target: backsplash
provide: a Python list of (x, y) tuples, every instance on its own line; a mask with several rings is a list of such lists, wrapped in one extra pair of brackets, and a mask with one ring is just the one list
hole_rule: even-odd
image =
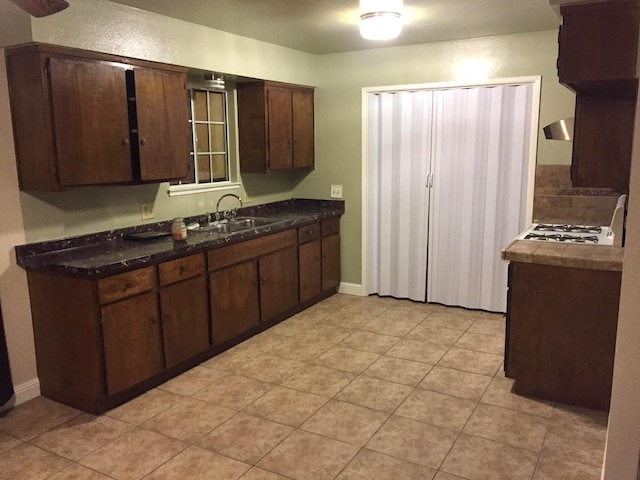
[(570, 179), (570, 165), (537, 165), (536, 170), (533, 213), (533, 223), (569, 223), (578, 224), (609, 225), (615, 208), (619, 193), (612, 189), (606, 188), (596, 188), (572, 187)]

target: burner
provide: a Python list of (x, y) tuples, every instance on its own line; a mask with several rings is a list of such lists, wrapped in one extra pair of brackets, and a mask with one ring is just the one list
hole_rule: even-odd
[(577, 243), (593, 243), (595, 244), (599, 242), (598, 237), (594, 235), (595, 236), (583, 236), (577, 238), (579, 239), (574, 241)]
[(565, 225), (543, 224), (539, 224), (534, 227), (535, 232), (536, 231), (544, 231), (551, 232), (560, 231), (564, 231), (564, 229)]
[(602, 229), (600, 226), (585, 226), (567, 225), (565, 231), (573, 233), (601, 233)]
[(543, 234), (529, 233), (523, 238), (525, 239), (529, 239), (545, 241), (550, 240), (550, 236)]
[(559, 236), (558, 241), (564, 241), (574, 243), (598, 243), (597, 236), (583, 236), (569, 235), (565, 234)]

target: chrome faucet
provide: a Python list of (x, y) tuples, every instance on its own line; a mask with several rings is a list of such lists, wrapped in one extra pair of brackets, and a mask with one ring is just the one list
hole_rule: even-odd
[[(223, 195), (218, 201), (216, 205), (216, 220), (219, 220), (221, 218), (219, 210), (219, 207), (222, 200), (226, 197), (233, 197), (237, 199), (240, 204), (240, 208), (244, 207), (243, 206), (243, 203), (240, 197), (234, 194), (230, 193)], [(236, 209), (232, 209), (228, 215), (224, 216), (229, 219), (233, 219), (236, 215)]]

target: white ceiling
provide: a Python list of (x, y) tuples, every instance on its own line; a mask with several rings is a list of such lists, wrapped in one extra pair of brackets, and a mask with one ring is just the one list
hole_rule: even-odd
[(407, 45), (533, 31), (556, 29), (561, 20), (549, 5), (549, 0), (404, 0), (405, 25), (399, 38), (391, 41), (374, 42), (361, 39), (358, 31), (359, 9), (359, 0), (115, 0), (111, 1), (244, 36), (316, 54), (323, 54), (382, 47)]

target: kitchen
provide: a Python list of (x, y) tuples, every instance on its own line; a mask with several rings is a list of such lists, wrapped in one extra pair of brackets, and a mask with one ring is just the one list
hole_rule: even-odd
[[(343, 184), (347, 210), (342, 222), (344, 252), (357, 252), (343, 255), (343, 281), (356, 292), (360, 281), (360, 165), (345, 159), (360, 157), (360, 88), (371, 85), (448, 81), (468, 75), (468, 68), (488, 67), (488, 76), (498, 78), (535, 74), (544, 76), (540, 123), (544, 125), (573, 113), (573, 97), (556, 79), (557, 32), (550, 28), (546, 31), (385, 49), (316, 56), (225, 34), (105, 2), (74, 2), (75, 10), (43, 20), (34, 20), (30, 27), (36, 40), (157, 60), (300, 84), (321, 86), (316, 95), (317, 120), (316, 129), (316, 172), (305, 179), (295, 174), (281, 178), (243, 177), (246, 191), (252, 194), (256, 203), (283, 199), (290, 196), (326, 198), (329, 183)], [(110, 188), (90, 196), (80, 193), (18, 196), (14, 173), (10, 169), (2, 179), (15, 179), (2, 190), (9, 196), (6, 204), (16, 206), (5, 211), (13, 226), (7, 234), (7, 253), (19, 244), (140, 223), (138, 203), (156, 203), (156, 215), (169, 218), (185, 212), (201, 213), (203, 209), (195, 199), (185, 199), (179, 207), (156, 186)], [(17, 266), (13, 262), (7, 277), (8, 297), (24, 299), (2, 308), (14, 310), (5, 314), (9, 340), (24, 358), (16, 363), (15, 384), (25, 384), (35, 377), (35, 369), (25, 282)], [(572, 145), (540, 141), (538, 154), (539, 164), (569, 164)], [(189, 44), (196, 31), (209, 43), (217, 45), (215, 58), (202, 58)], [(3, 16), (4, 20), (15, 18), (10, 28), (2, 28), (3, 35), (15, 35), (5, 44), (14, 44), (31, 40), (15, 30), (25, 22), (24, 17)], [(12, 169), (16, 161), (8, 148), (4, 153), (3, 168)], [(11, 128), (5, 115), (2, 133), (8, 145), (11, 141)], [(123, 38), (112, 44), (113, 28), (122, 33)], [(216, 197), (208, 199), (204, 209), (213, 209)], [(429, 59), (419, 66), (415, 58)]]

